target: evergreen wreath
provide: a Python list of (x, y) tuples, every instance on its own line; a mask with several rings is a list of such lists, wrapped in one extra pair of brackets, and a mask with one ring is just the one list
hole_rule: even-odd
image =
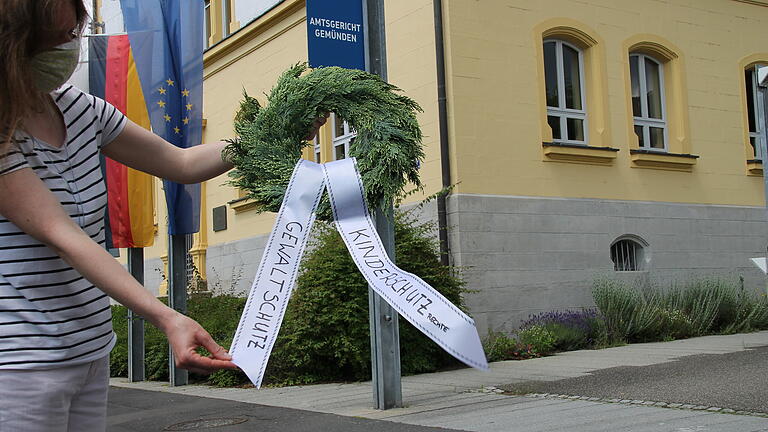
[[(268, 96), (267, 105), (263, 108), (257, 100), (246, 93), (235, 118), (234, 127), (239, 138), (230, 141), (222, 156), (236, 166), (229, 174), (231, 178), (229, 184), (247, 191), (248, 197), (255, 202), (259, 211), (277, 212), (281, 205), (289, 179), (304, 147), (311, 144), (304, 139), (314, 121), (328, 112), (333, 112), (347, 121), (357, 134), (350, 148), (350, 156), (356, 157), (363, 183), (369, 208), (379, 208), (381, 203), (390, 202), (402, 193), (408, 181), (420, 189), (421, 185), (418, 175), (419, 166), (424, 157), (421, 141), (422, 137), (416, 115), (421, 109), (415, 101), (399, 93), (400, 89), (383, 81), (380, 77), (366, 72), (335, 67), (327, 67), (308, 70), (306, 64), (297, 64), (284, 72)], [(330, 217), (326, 197), (318, 215), (325, 220)]]

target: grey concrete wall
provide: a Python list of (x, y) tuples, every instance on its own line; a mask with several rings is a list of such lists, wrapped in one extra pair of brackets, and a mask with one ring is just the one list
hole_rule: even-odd
[[(208, 289), (216, 294), (228, 293), (243, 296), (247, 296), (261, 257), (267, 239), (266, 235), (210, 247), (207, 251), (206, 268), (208, 280)], [(164, 266), (162, 260), (158, 258), (144, 260), (144, 287), (155, 295), (159, 296), (159, 286), (163, 283), (167, 276), (164, 272)]]
[[(154, 259), (144, 259), (144, 287), (154, 295), (159, 297), (159, 286), (162, 281), (164, 276), (162, 271), (163, 269), (163, 264), (161, 259), (158, 258)], [(110, 299), (110, 303), (114, 305), (119, 303), (113, 299)], [(122, 266), (128, 271), (129, 271), (127, 263)], [(127, 253), (124, 249), (120, 253)]]
[(208, 283), (208, 289), (215, 294), (231, 294), (244, 296), (248, 295), (269, 235), (262, 235), (224, 244), (208, 247), (206, 261), (206, 267)]
[[(621, 201), (491, 196), (487, 195), (453, 195), (448, 199), (449, 243), (452, 262), (463, 270), (468, 289), (475, 291), (465, 297), (482, 337), (490, 330), (513, 330), (523, 320), (533, 313), (592, 306), (591, 285), (596, 276), (607, 276), (630, 280), (641, 278), (655, 282), (684, 281), (703, 276), (744, 277), (746, 288), (757, 289), (764, 287), (764, 279), (748, 258), (762, 255), (768, 234), (764, 208)], [(207, 272), (209, 288), (213, 292), (247, 295), (262, 255), (267, 235), (209, 247), (207, 253)], [(648, 243), (646, 270), (638, 272), (615, 272), (610, 257), (610, 245), (619, 237), (628, 234), (639, 237)], [(437, 220), (436, 207), (434, 201), (415, 211), (418, 220)], [(150, 260), (145, 271), (149, 288), (160, 283), (159, 272), (153, 270)]]
[(144, 286), (157, 297), (159, 294), (159, 286), (163, 281), (166, 276), (163, 272), (163, 264), (162, 260), (158, 258), (144, 260)]
[[(468, 295), (467, 302), (483, 336), (489, 330), (511, 330), (531, 314), (550, 310), (592, 306), (591, 283), (596, 276), (605, 275), (630, 279), (641, 277), (660, 282), (681, 281), (704, 276), (744, 277), (746, 287), (757, 289), (764, 286), (763, 277), (748, 259), (761, 255), (765, 249), (767, 228), (764, 208), (580, 199), (557, 199), (479, 195), (452, 195), (448, 202), (451, 253), (455, 264), (463, 268), (469, 289), (479, 291)], [(649, 243), (646, 250), (649, 259), (645, 272), (614, 272), (609, 247), (618, 237), (629, 234), (637, 236)]]
[[(238, 295), (247, 296), (261, 257), (267, 239), (266, 235), (246, 239), (235, 242), (209, 247), (206, 257), (206, 268), (208, 280), (208, 289), (216, 294), (228, 293)], [(144, 260), (144, 287), (155, 295), (159, 295), (159, 287), (165, 280), (167, 276), (164, 272), (164, 266), (162, 260), (158, 258)]]

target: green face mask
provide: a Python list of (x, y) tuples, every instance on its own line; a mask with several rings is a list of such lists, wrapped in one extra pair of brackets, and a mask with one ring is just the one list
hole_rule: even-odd
[(78, 65), (80, 53), (80, 39), (78, 38), (71, 41), (40, 53), (31, 58), (30, 65), (32, 69), (34, 82), (37, 88), (44, 93), (48, 93), (62, 86), (71, 76)]

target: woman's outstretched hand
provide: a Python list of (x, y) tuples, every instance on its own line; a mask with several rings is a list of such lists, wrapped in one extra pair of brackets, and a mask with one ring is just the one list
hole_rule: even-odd
[[(231, 361), (231, 357), (226, 350), (215, 342), (207, 331), (192, 319), (177, 312), (168, 321), (164, 322), (163, 329), (171, 345), (176, 366), (198, 374), (209, 374), (220, 369), (237, 369), (236, 365)], [(212, 354), (208, 357), (202, 356), (195, 350), (199, 347), (203, 347)]]

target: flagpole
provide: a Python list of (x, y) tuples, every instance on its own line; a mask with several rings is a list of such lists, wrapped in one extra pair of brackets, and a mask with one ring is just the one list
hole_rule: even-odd
[[(129, 309), (128, 314), (129, 325), (128, 328), (128, 373), (130, 382), (137, 382), (145, 380), (145, 368), (144, 359), (145, 355), (144, 326), (144, 319)], [(128, 270), (137, 281), (143, 286), (144, 284), (144, 254), (143, 248), (128, 248)]]
[[(187, 148), (200, 144), (201, 138), (204, 31), (203, 0), (120, 0), (126, 32), (131, 37), (131, 47), (153, 131), (171, 144), (181, 148)], [(182, 313), (187, 310), (187, 234), (197, 232), (199, 225), (199, 184), (183, 185), (164, 180), (164, 188), (168, 210), (168, 243), (169, 269), (168, 302), (170, 307)], [(188, 380), (187, 370), (176, 368), (173, 354), (169, 350), (169, 370), (171, 386), (187, 385)]]
[[(169, 272), (168, 297), (169, 307), (184, 314), (187, 312), (187, 273), (186, 269), (187, 263), (187, 248), (186, 235), (182, 234), (169, 234), (168, 254)], [(171, 386), (182, 386), (188, 384), (188, 372), (187, 370), (176, 367), (173, 352), (169, 344), (169, 377)]]
[[(145, 341), (144, 337), (145, 327), (143, 318), (129, 309), (127, 313), (128, 325), (128, 378), (130, 382), (139, 382), (145, 380), (145, 365), (144, 361), (145, 353)], [(144, 286), (144, 254), (143, 248), (127, 248), (127, 265), (129, 273), (134, 277), (140, 285)], [(93, 20), (91, 30), (92, 34), (102, 36), (105, 31), (105, 24), (102, 18), (101, 9), (101, 0), (93, 0), (92, 4), (93, 14)]]
[[(383, 410), (402, 407), (401, 369), (399, 340), (398, 313), (369, 286), (369, 310), (374, 408)], [(363, 0), (363, 18), (365, 32), (366, 68), (368, 72), (378, 75), (386, 82), (387, 78), (385, 25), (383, 0)], [(376, 229), (391, 260), (395, 263), (395, 240), (394, 235), (393, 202), (386, 202), (373, 212)]]

